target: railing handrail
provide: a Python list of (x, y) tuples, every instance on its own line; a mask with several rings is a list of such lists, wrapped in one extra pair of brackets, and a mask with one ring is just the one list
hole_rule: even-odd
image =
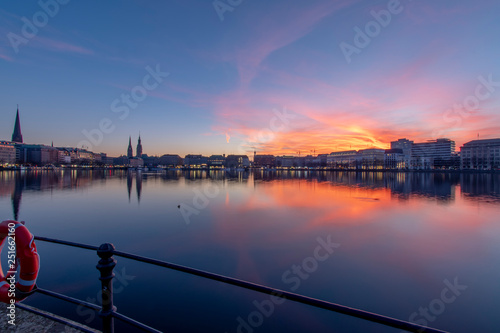
[[(344, 314), (380, 324), (413, 332), (447, 333), (444, 331), (423, 326), (413, 323), (378, 314), (354, 308), (285, 291), (230, 277), (163, 261), (120, 251), (117, 251), (111, 246), (110, 254), (129, 259), (167, 268), (197, 276), (202, 277), (266, 294), (267, 294), (335, 312)], [(90, 245), (66, 241), (38, 236), (33, 239), (38, 240), (75, 247), (91, 250), (99, 250), (99, 247)], [(112, 311), (112, 316), (128, 322), (139, 327), (143, 325), (147, 330), (152, 328), (125, 316)], [(44, 289), (42, 293), (48, 293)], [(55, 294), (57, 293), (49, 292)]]

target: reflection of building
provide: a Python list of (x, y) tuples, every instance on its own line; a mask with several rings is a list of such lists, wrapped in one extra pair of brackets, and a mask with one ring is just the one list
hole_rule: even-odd
[(25, 180), (20, 174), (16, 173), (15, 176), (15, 186), (11, 196), (13, 210), (13, 214), (14, 220), (18, 220), (20, 205), (22, 197), (22, 193), (25, 186)]
[(500, 139), (490, 139), (486, 140), (475, 140), (465, 143), (461, 148), (461, 169), (474, 169), (483, 170), (500, 169)]
[(136, 189), (138, 202), (140, 202), (142, 190), (142, 172), (140, 171), (139, 170), (136, 174)]
[(391, 195), (400, 199), (409, 199), (413, 194), (421, 197), (434, 198), (443, 203), (455, 200), (455, 189), (460, 182), (460, 175), (452, 173), (386, 173), (384, 176), (384, 180), (385, 186), (391, 190)]
[(129, 172), (127, 174), (127, 188), (129, 203), (131, 198), (132, 184), (132, 174), (133, 173)]
[(500, 203), (500, 175), (493, 173), (462, 173), (460, 176), (460, 186), (461, 192), (464, 198), (470, 199), (474, 200), (474, 198), (487, 198), (487, 200), (493, 202)]
[(16, 150), (14, 145), (10, 142), (4, 141), (0, 141), (0, 164), (8, 163), (11, 164), (15, 163), (16, 159)]

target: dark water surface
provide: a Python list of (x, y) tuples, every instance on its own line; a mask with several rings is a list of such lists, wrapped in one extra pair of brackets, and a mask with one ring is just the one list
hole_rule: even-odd
[[(23, 219), (32, 234), (95, 245), (111, 241), (117, 249), (229, 276), (405, 320), (411, 320), (452, 332), (498, 332), (500, 320), (500, 174), (476, 174), (296, 172), (187, 172), (173, 171), (161, 173), (66, 170), (62, 171), (0, 172), (0, 219)], [(400, 332), (390, 328), (288, 301), (278, 305), (267, 296), (185, 274), (118, 258), (115, 301), (118, 311), (164, 331), (189, 332)], [(94, 252), (41, 242), (36, 242), (41, 261), (38, 286), (89, 301), (97, 301), (99, 288), (97, 256)], [(99, 321), (91, 311), (39, 295), (34, 295), (24, 302), (99, 328)], [(132, 331), (118, 324), (118, 332)], [(6, 253), (2, 254), (4, 271)]]

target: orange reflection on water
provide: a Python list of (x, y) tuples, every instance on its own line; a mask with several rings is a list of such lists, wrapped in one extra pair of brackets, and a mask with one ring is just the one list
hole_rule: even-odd
[[(348, 251), (350, 256), (373, 263), (380, 262), (397, 267), (406, 274), (424, 283), (431, 279), (425, 272), (430, 261), (453, 261), (481, 257), (482, 246), (471, 248), (466, 241), (469, 236), (478, 236), (483, 228), (492, 228), (499, 211), (498, 205), (482, 205), (479, 213), (475, 206), (463, 202), (459, 185), (453, 184), (445, 192), (450, 194), (447, 200), (423, 191), (409, 194), (403, 199), (388, 187), (365, 187), (354, 184), (348, 185), (312, 179), (288, 179), (262, 182), (256, 181), (252, 192), (248, 190), (243, 198), (240, 191), (236, 194), (230, 189), (226, 189), (224, 203), (213, 202), (209, 211), (213, 215), (212, 234), (202, 236), (222, 245), (237, 256), (237, 276), (243, 276), (257, 282), (266, 282), (259, 272), (265, 271), (262, 267), (262, 262), (255, 257), (254, 251), (274, 252), (278, 249), (290, 249), (292, 245), (314, 247), (316, 237), (331, 234), (337, 242), (342, 243), (342, 251)], [(282, 263), (295, 261), (304, 255), (288, 250), (277, 259)]]

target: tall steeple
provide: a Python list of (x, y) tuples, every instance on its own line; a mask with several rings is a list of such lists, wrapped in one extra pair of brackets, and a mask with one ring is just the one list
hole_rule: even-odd
[(138, 142), (136, 152), (136, 157), (140, 158), (141, 156), (142, 158), (142, 146), (141, 142), (140, 133), (139, 135)]
[(16, 116), (15, 125), (12, 137), (12, 142), (24, 143), (23, 142), (23, 138), (21, 132), (20, 122), (19, 117), (19, 109), (17, 106), (17, 112)]
[(131, 138), (129, 135), (129, 143), (128, 147), (127, 156), (129, 159), (132, 158), (133, 158), (133, 149), (131, 143)]

